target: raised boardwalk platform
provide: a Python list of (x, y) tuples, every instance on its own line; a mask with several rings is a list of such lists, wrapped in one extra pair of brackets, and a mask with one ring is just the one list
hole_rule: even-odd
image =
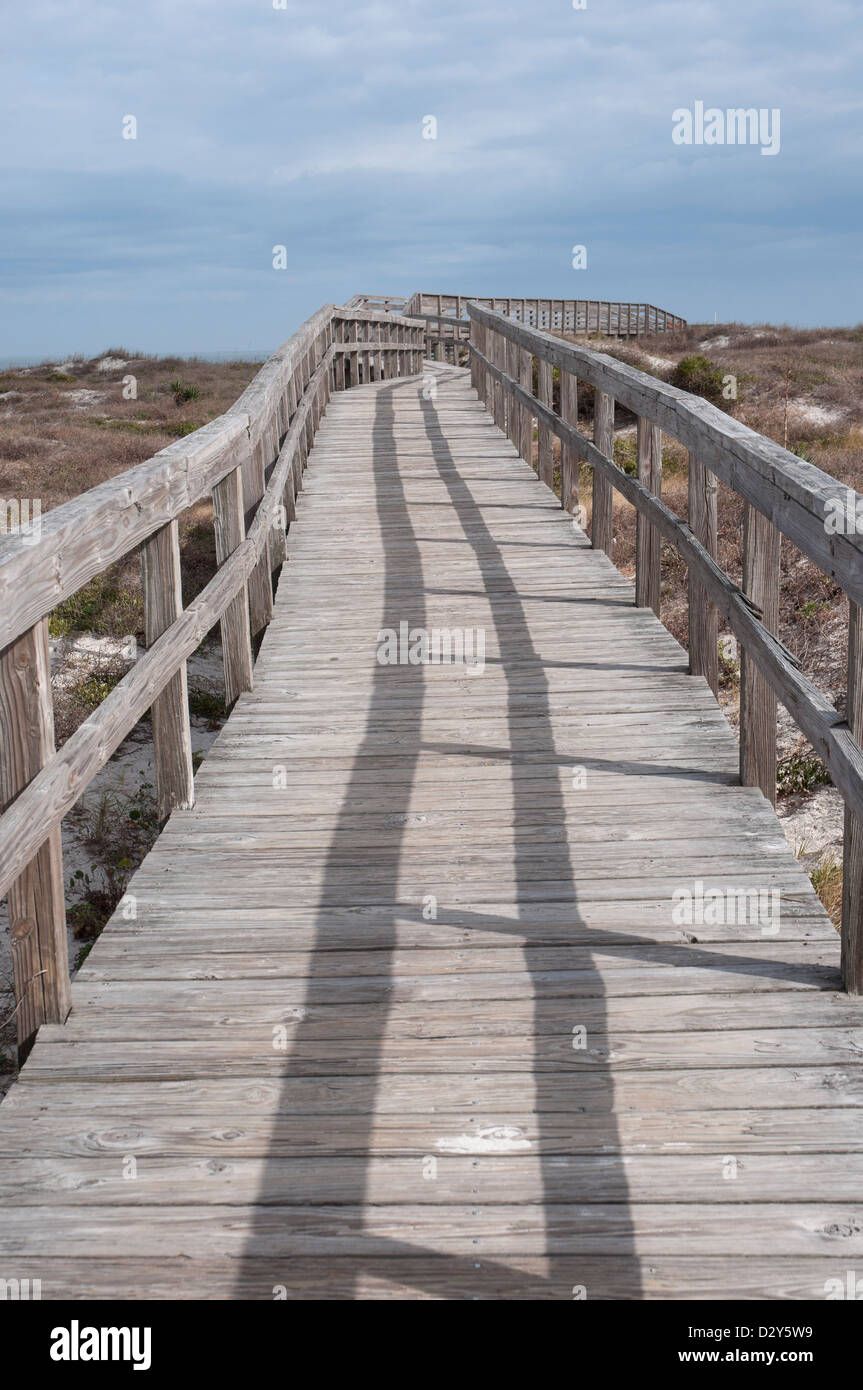
[[(0, 1274), (42, 1279), (43, 1297), (208, 1298), (824, 1298), (826, 1281), (863, 1268), (863, 1043), (859, 1000), (840, 992), (839, 941), (760, 790), (739, 785), (737, 744), (703, 679), (688, 675), (685, 654), (606, 557), (589, 543), (479, 403), (466, 370), (435, 365), (436, 398), (425, 400), (420, 379), (384, 380), (332, 396), (318, 431), (287, 542), (288, 558), (254, 675), (197, 776), (195, 809), (177, 810), (130, 886), (136, 916), (116, 915), (72, 985), (72, 1011), (66, 1026), (46, 1025), (0, 1112)], [(414, 627), (482, 630), (485, 668), (379, 663), (379, 633)], [(673, 918), (675, 892), (710, 888), (779, 890), (781, 925), (679, 925)]]

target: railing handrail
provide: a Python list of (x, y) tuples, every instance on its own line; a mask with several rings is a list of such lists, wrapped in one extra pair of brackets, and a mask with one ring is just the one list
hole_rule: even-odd
[[(609, 551), (612, 539), (612, 489), (617, 489), (636, 509), (636, 603), (660, 611), (660, 538), (671, 544), (689, 567), (690, 669), (718, 689), (716, 612), (721, 612), (741, 644), (741, 779), (776, 800), (776, 700), (781, 701), (825, 764), (846, 805), (842, 930), (842, 973), (848, 992), (863, 993), (863, 710), (862, 538), (855, 533), (829, 535), (825, 524), (830, 501), (847, 503), (849, 488), (707, 402), (605, 355), (522, 325), (472, 302), (471, 373), (478, 393), (524, 457), (531, 458), (534, 419), (537, 425), (540, 476), (551, 486), (553, 479), (552, 435), (561, 439), (561, 505), (574, 499), (573, 471), (581, 459), (594, 468), (593, 545)], [(825, 695), (798, 669), (798, 661), (777, 638), (781, 535), (788, 537), (849, 594), (848, 717), (842, 717)], [(706, 482), (709, 471), (745, 500), (743, 587), (736, 585), (716, 563), (716, 485)], [(689, 524), (660, 500), (663, 430), (689, 448)], [(619, 401), (638, 416), (638, 477), (631, 477), (614, 462), (614, 401)], [(577, 381), (586, 380), (596, 390), (593, 442), (578, 430)], [(552, 407), (552, 368), (560, 372), (560, 415)], [(538, 364), (538, 396), (532, 390), (534, 356)]]
[[(522, 311), (526, 310), (537, 316), (548, 313), (552, 315), (576, 315), (582, 308), (587, 323), (593, 311), (608, 306), (609, 328), (613, 310), (626, 312), (626, 332), (631, 328), (634, 314), (636, 327), (642, 318), (647, 324), (651, 314), (664, 316), (666, 326), (661, 331), (684, 327), (687, 321), (680, 316), (643, 301), (622, 301), (605, 298), (591, 299), (579, 297), (519, 296), (476, 296), (417, 291), (406, 302), (405, 313), (461, 320), (466, 316), (468, 303), (474, 303), (495, 312), (503, 312), (495, 307), (500, 304), (509, 305), (505, 315), (521, 322)], [(427, 302), (432, 302), (436, 307), (429, 311)], [(617, 322), (620, 329), (621, 315), (618, 311)]]
[(526, 327), (471, 302), (468, 316), (500, 332), (506, 339), (531, 350), (554, 367), (568, 371), (609, 395), (637, 415), (649, 420), (690, 449), (717, 477), (769, 519), (857, 603), (863, 605), (863, 534), (850, 533), (828, 534), (824, 524), (832, 503), (846, 504), (849, 489), (834, 478), (702, 398), (675, 387), (603, 353), (565, 341), (542, 330)]
[(208, 494), (245, 455), (258, 445), (280, 395), (320, 330), (334, 321), (366, 321), (424, 328), (423, 321), (377, 311), (346, 308), (330, 304), (315, 312), (264, 364), (234, 404), (220, 416), (133, 467), (41, 515), (39, 536), (9, 535), (0, 539), (0, 651), (95, 576), (136, 548), (157, 530)]
[[(20, 1043), (25, 1044), (42, 1021), (62, 1021), (68, 1011), (68, 977), (60, 822), (142, 715), (152, 709), (159, 816), (193, 802), (193, 772), (185, 662), (216, 622), (221, 622), (227, 705), (252, 686), (251, 637), (269, 621), (273, 607), (272, 571), (282, 561), (301, 474), (331, 390), (374, 378), (414, 374), (421, 368), (425, 322), (373, 309), (325, 305), (268, 359), (235, 403), (216, 420), (144, 462), (45, 514), (34, 544), (20, 534), (0, 542), (0, 809), (0, 898), (8, 893)], [(48, 614), (82, 585), (137, 547), (142, 547), (147, 650), (59, 751), (55, 750), (48, 650)], [(182, 605), (178, 516), (207, 494), (213, 498), (218, 568), (213, 578), (185, 609)]]

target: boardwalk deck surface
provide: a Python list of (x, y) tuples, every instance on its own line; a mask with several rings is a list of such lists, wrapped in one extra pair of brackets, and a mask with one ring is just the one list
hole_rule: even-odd
[[(42, 1279), (43, 1297), (452, 1297), (465, 1298), (824, 1297), (825, 1281), (863, 1267), (863, 1042), (859, 1003), (839, 993), (838, 940), (761, 793), (737, 786), (737, 743), (704, 683), (687, 675), (685, 654), (650, 612), (634, 608), (631, 586), (573, 525), (477, 403), (465, 371), (436, 367), (437, 399), (425, 400), (417, 380), (362, 387), (332, 399), (312, 455), (253, 692), (241, 698), (198, 776), (195, 810), (176, 813), (131, 883), (135, 917), (115, 916), (76, 979), (68, 1025), (46, 1028), (0, 1112), (0, 1275)], [(674, 891), (696, 886), (780, 891), (779, 931), (732, 923), (679, 925), (672, 917)], [(378, 662), (379, 632), (409, 628), (483, 631), (485, 667)]]

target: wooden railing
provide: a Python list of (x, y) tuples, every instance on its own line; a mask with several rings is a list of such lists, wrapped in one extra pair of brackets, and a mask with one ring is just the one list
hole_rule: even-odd
[(406, 312), (406, 298), (397, 296), (381, 296), (356, 294), (342, 306), (346, 309), (366, 309), (380, 311), (400, 313)]
[[(152, 715), (159, 817), (193, 804), (194, 784), (185, 662), (216, 622), (220, 622), (227, 705), (253, 686), (252, 637), (266, 625), (273, 611), (272, 573), (285, 558), (285, 539), (308, 454), (331, 392), (360, 382), (420, 373), (424, 348), (424, 322), (375, 310), (327, 305), (316, 313), (271, 357), (227, 413), (146, 461), (44, 515), (39, 538), (12, 535), (0, 542), (0, 892), (8, 897), (19, 1046), (23, 1052), (42, 1021), (63, 1021), (70, 1006), (60, 822), (148, 708)], [(138, 547), (141, 552), (147, 651), (61, 749), (55, 752), (49, 661), (49, 614), (95, 576)], [(178, 518), (188, 507), (212, 496), (218, 571), (195, 600), (183, 609)]]
[(686, 326), (686, 320), (650, 304), (596, 300), (541, 298), (490, 298), (417, 292), (405, 303), (404, 312), (415, 317), (453, 318), (459, 321), (466, 316), (468, 304), (473, 303), (528, 326), (573, 333), (596, 333), (612, 336), (625, 337), (669, 332)]
[[(552, 436), (561, 440), (561, 503), (571, 511), (577, 503), (578, 465), (581, 460), (592, 466), (592, 545), (611, 555), (613, 488), (636, 508), (636, 604), (660, 611), (660, 541), (671, 544), (689, 567), (689, 666), (718, 692), (718, 613), (724, 617), (741, 647), (740, 771), (743, 784), (757, 786), (775, 803), (777, 699), (781, 701), (828, 769), (845, 802), (842, 950), (842, 976), (849, 993), (863, 993), (863, 636), (863, 537), (853, 528), (835, 534), (826, 524), (828, 516), (846, 514), (847, 487), (702, 399), (665, 384), (614, 359), (522, 325), (477, 303), (469, 303), (472, 382), (496, 420), (524, 458), (531, 460), (534, 420), (537, 428), (539, 476), (551, 486), (553, 478)], [(795, 658), (778, 639), (780, 536), (786, 536), (847, 593), (850, 603), (847, 719), (799, 669)], [(744, 500), (743, 583), (740, 589), (717, 565), (717, 478)], [(689, 450), (689, 524), (681, 520), (660, 500), (663, 430)], [(616, 401), (637, 416), (637, 477), (628, 476), (614, 461), (614, 414)], [(595, 388), (592, 442), (577, 429), (578, 380)], [(553, 369), (560, 374), (560, 413), (552, 409)], [(532, 395), (535, 362), (538, 396)]]

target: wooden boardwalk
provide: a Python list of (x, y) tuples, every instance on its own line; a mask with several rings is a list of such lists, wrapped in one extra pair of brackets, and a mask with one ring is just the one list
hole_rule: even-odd
[[(210, 1298), (609, 1298), (824, 1297), (825, 1281), (863, 1268), (863, 1042), (859, 1001), (839, 992), (839, 941), (761, 792), (738, 785), (738, 746), (704, 681), (688, 675), (686, 655), (605, 556), (590, 545), (478, 403), (465, 370), (434, 365), (436, 398), (425, 399), (418, 379), (382, 381), (333, 396), (317, 434), (252, 692), (242, 696), (197, 776), (195, 809), (176, 811), (74, 983), (68, 1024), (46, 1026), (0, 1112), (0, 1276), (42, 1278), (43, 1297)], [(378, 662), (379, 633), (401, 626), (484, 634), (484, 667)], [(674, 914), (676, 892), (779, 890), (780, 922), (680, 924)]]

